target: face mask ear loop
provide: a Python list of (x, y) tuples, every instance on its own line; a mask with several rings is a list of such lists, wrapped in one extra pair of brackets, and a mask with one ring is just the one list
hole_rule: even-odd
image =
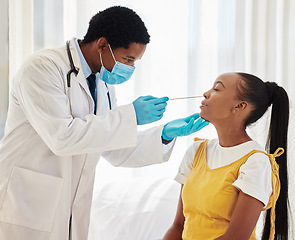
[(102, 60), (102, 56), (100, 52), (100, 61), (102, 66), (104, 67)]
[(117, 62), (115, 58), (112, 50), (110, 44), (108, 44), (109, 47), (113, 58), (116, 64), (116, 62)]

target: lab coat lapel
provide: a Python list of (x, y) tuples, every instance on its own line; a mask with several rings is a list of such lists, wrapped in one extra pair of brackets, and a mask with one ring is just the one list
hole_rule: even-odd
[(96, 114), (100, 116), (102, 116), (106, 114), (110, 109), (109, 107), (109, 103), (107, 95), (108, 90), (105, 84), (106, 83), (99, 79), (98, 78), (97, 87), (97, 109)]

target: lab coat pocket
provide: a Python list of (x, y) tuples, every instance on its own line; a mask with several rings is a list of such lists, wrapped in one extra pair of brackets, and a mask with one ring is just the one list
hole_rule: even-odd
[(53, 224), (55, 215), (60, 197), (64, 179), (36, 172), (19, 167), (15, 167), (12, 172), (2, 206), (0, 210), (0, 221), (42, 231), (50, 232)]

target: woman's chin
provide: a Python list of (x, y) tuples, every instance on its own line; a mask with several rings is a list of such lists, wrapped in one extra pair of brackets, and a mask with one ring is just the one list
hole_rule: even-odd
[(205, 120), (211, 122), (205, 117), (207, 116), (203, 116), (205, 115), (201, 112), (203, 111), (200, 112), (200, 117), (204, 119)]

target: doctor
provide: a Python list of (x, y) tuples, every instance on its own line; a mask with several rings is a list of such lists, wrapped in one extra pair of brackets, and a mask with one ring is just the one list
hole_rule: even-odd
[(88, 30), (83, 40), (73, 39), (65, 47), (41, 51), (32, 55), (22, 66), (13, 81), (11, 88), (9, 107), (4, 139), (0, 142), (0, 239), (27, 240), (87, 240), (95, 167), (101, 155), (116, 166), (136, 167), (168, 161), (176, 137), (190, 134), (208, 124), (196, 114), (184, 119), (175, 120), (163, 126), (156, 127), (143, 132), (137, 132), (137, 125), (151, 123), (162, 118), (168, 99), (167, 97), (157, 98), (150, 96), (140, 97), (130, 104), (117, 107), (114, 86), (128, 80), (133, 72), (135, 62), (142, 57), (149, 41), (149, 35), (140, 17), (133, 11), (124, 7), (112, 7), (97, 14), (91, 19)]

